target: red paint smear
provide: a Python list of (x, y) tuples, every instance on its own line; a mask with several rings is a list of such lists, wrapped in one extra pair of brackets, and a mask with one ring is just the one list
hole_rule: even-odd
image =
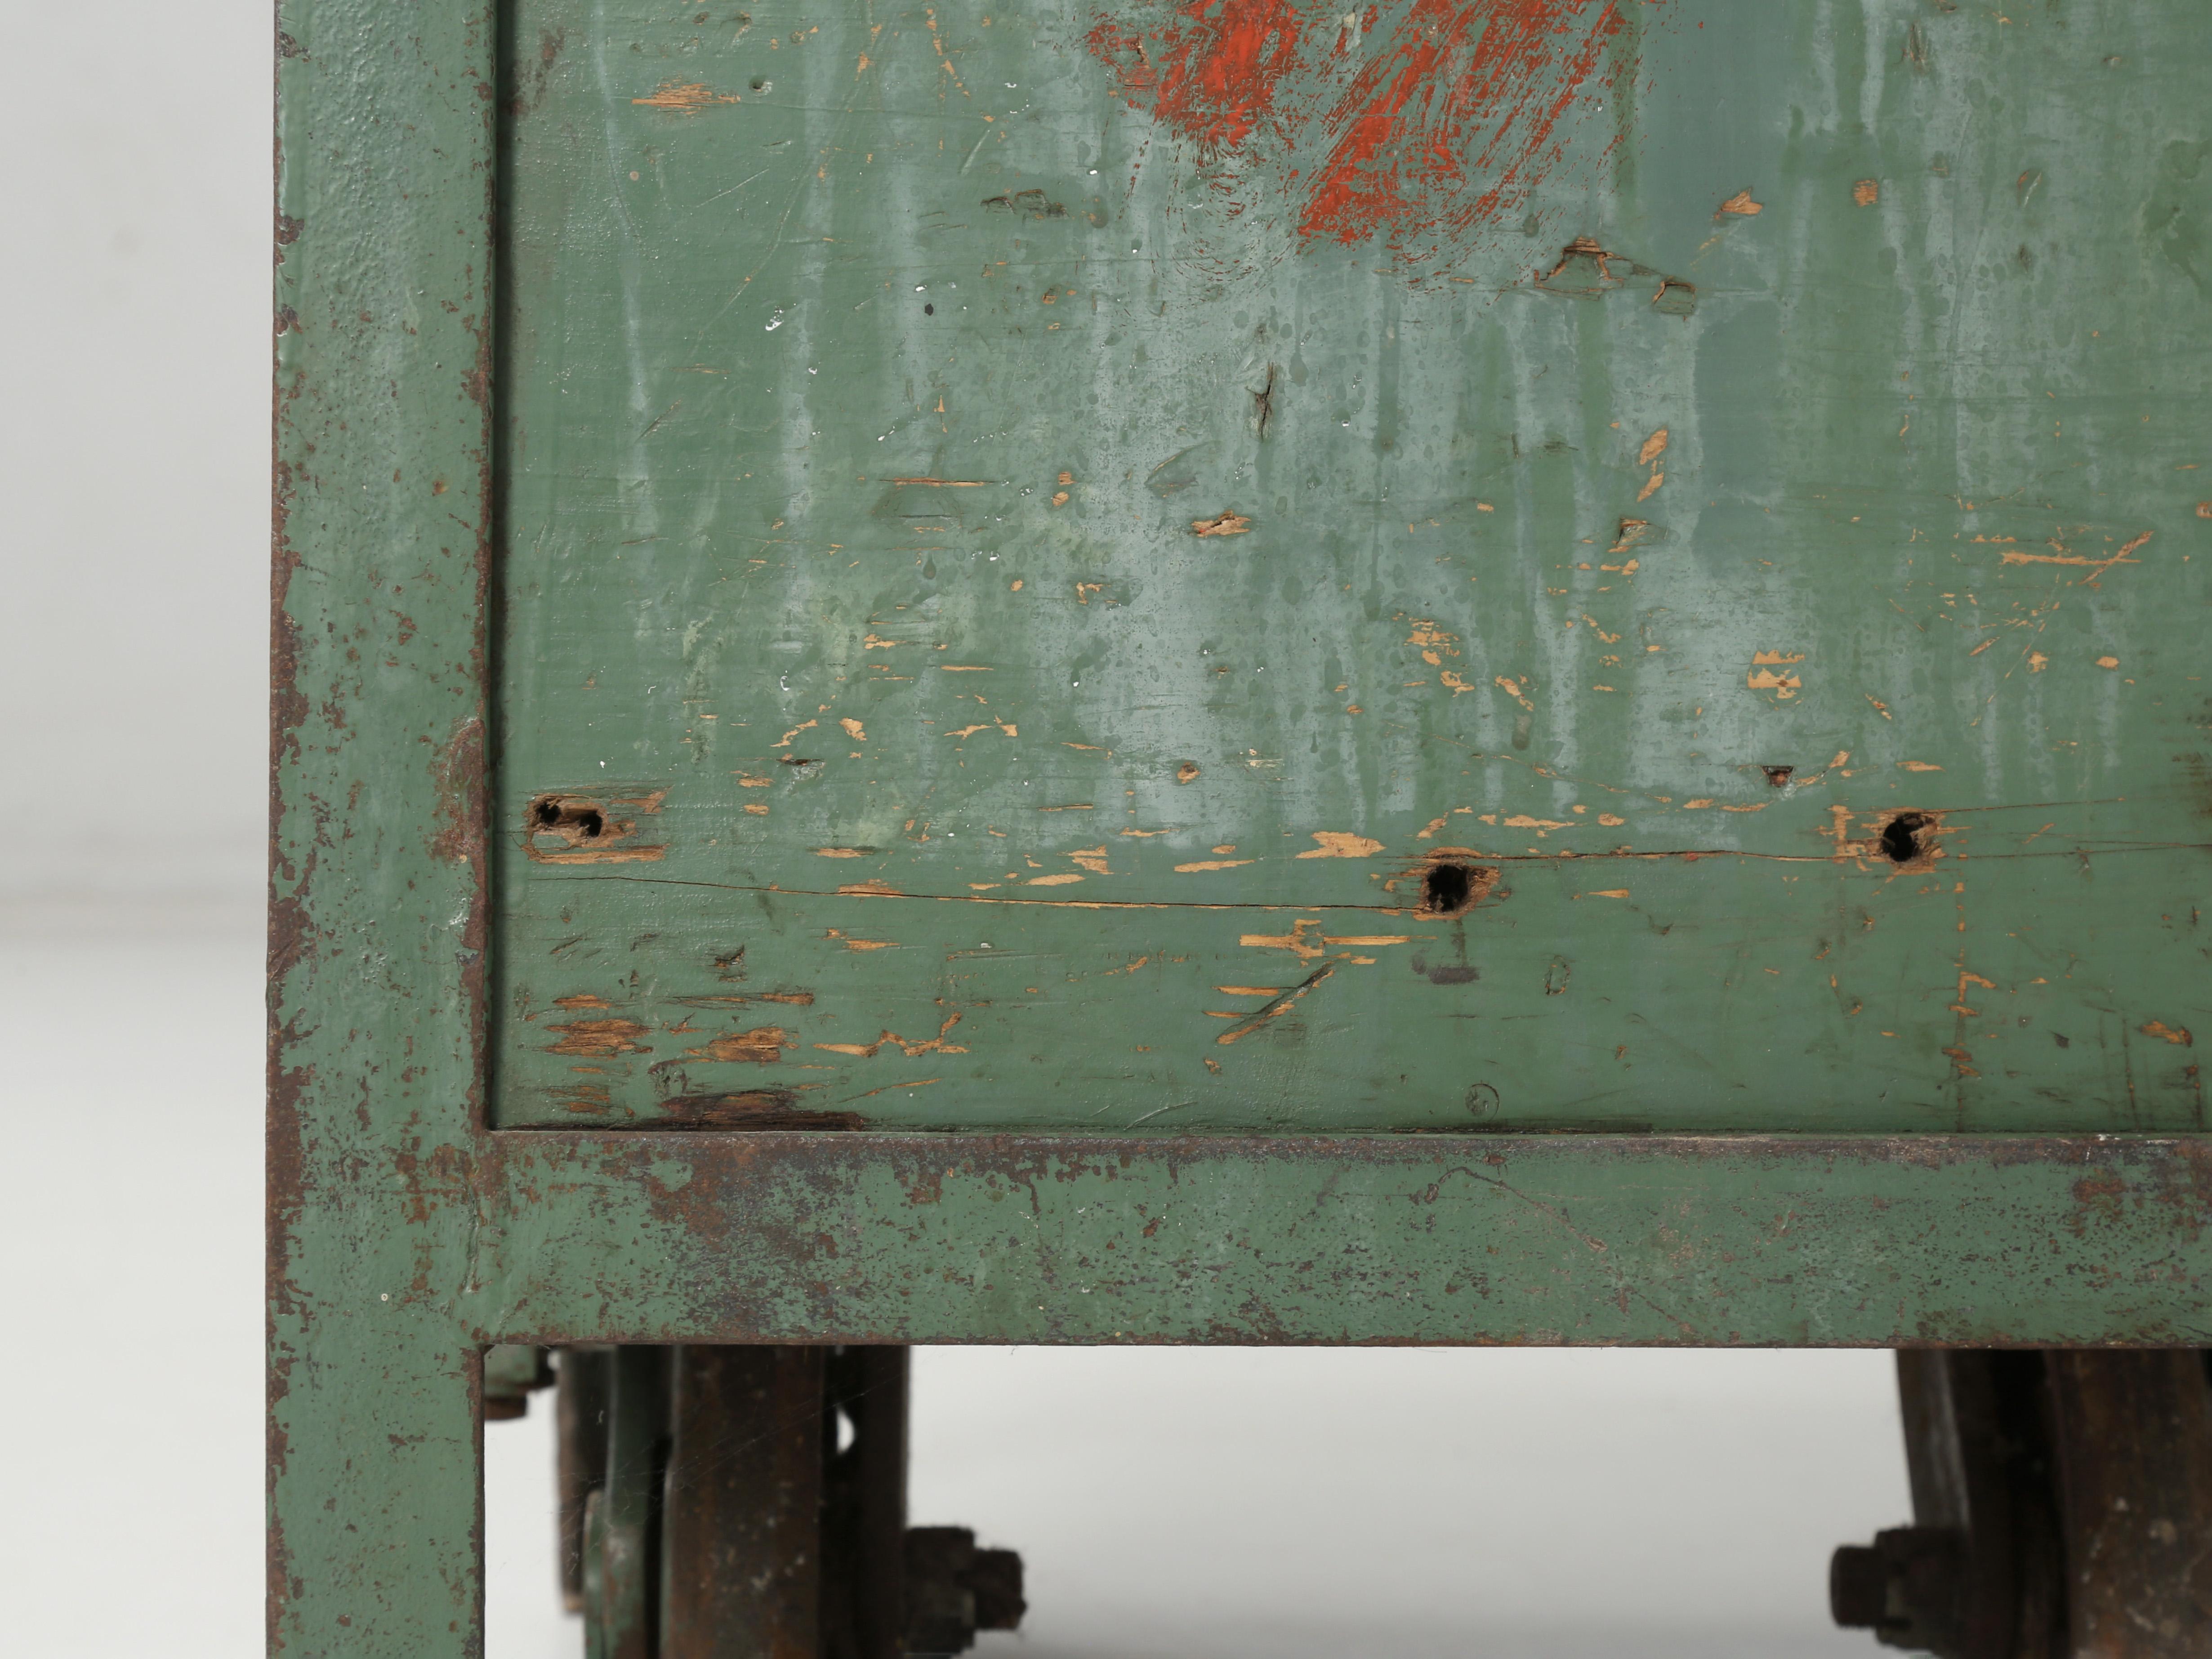
[[(1294, 149), (1304, 127), (1328, 146), (1326, 161), (1304, 181), (1293, 172), (1299, 239), (1352, 244), (1379, 233), (1397, 251), (1428, 231), (1447, 240), (1496, 218), (1542, 178), (1565, 146), (1559, 126), (1596, 76), (1607, 41), (1622, 27), (1614, 0), (1415, 0), (1326, 112), (1298, 117), (1291, 77), (1300, 66), (1301, 23), (1292, 0), (1180, 0), (1171, 22), (1142, 36), (1103, 17), (1087, 37), (1093, 53), (1117, 70), (1128, 98), (1196, 143), (1208, 161), (1243, 145), (1264, 120), (1275, 119)], [(1352, 49), (1353, 35), (1331, 10), (1299, 81), (1328, 77), (1328, 64)], [(1358, 35), (1374, 28), (1379, 8), (1367, 8)]]
[(1182, 0), (1176, 20), (1148, 41), (1103, 18), (1086, 37), (1094, 54), (1117, 69), (1133, 102), (1148, 101), (1156, 115), (1195, 142), (1207, 156), (1243, 143), (1271, 108), (1278, 79), (1296, 63), (1301, 27), (1293, 0)]
[(1304, 236), (1353, 243), (1380, 229), (1411, 229), (1423, 206), (1437, 207), (1464, 187), (1469, 171), (1489, 177), (1488, 185), (1473, 203), (1443, 210), (1455, 228), (1491, 220), (1505, 198), (1540, 177), (1557, 125), (1579, 97), (1619, 20), (1613, 0), (1418, 0), (1395, 46), (1364, 65), (1331, 114), (1330, 126), (1342, 133), (1316, 180), (1298, 228)]

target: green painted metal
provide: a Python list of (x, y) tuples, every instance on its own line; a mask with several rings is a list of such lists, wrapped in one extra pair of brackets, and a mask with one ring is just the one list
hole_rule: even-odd
[[(2184, 7), (2071, 3), (2019, 16), (1912, 5), (1395, 4), (1351, 29), (1298, 6), (1126, 6), (753, 8), (744, 19), (616, 0), (522, 0), (507, 178), (507, 536), (500, 570), (496, 1121), (519, 1127), (818, 1110), (893, 1127), (1278, 1131), (1467, 1127), (2015, 1133), (2201, 1129), (2205, 777), (2202, 662), (2207, 393), (2200, 20)], [(1373, 164), (1408, 203), (1351, 244), (1301, 230), (1370, 64), (1440, 85), (1504, 36), (1538, 68), (1477, 73), (1559, 118), (1482, 215), (1407, 161)], [(1501, 875), (1465, 917), (1421, 915), (1419, 871), (1443, 848)], [(1519, 156), (1521, 130), (1485, 113), (1460, 138)], [(1902, 811), (1930, 819), (1901, 869), (1880, 837)], [(1488, 18), (1423, 65), (1442, 16)], [(1398, 119), (1440, 131), (1418, 94)]]
[(550, 1133), (497, 1135), (499, 1169), (479, 1178), (502, 1198), (470, 1316), (511, 1334), (634, 1341), (717, 1340), (1788, 1345), (2154, 1343), (2211, 1346), (2212, 1170), (2196, 1141), (1566, 1137), (1226, 1138), (631, 1135), (607, 1138)]
[(615, 1357), (609, 1417), (608, 1480), (602, 1505), (587, 1518), (587, 1527), (600, 1534), (600, 1587), (587, 1611), (596, 1626), (586, 1639), (609, 1659), (653, 1659), (657, 1644), (654, 1610), (661, 1593), (652, 1570), (656, 1558), (651, 1539), (665, 1473), (663, 1443), (668, 1431), (669, 1349), (640, 1345), (623, 1348)]
[(471, 1229), (456, 1213), (409, 1206), (409, 1180), (459, 1169), (477, 1089), (483, 861), (465, 766), (483, 732), (482, 574), (489, 532), (488, 403), (492, 34), (485, 7), (365, 0), (304, 0), (279, 7), (270, 1101), (269, 1633), (271, 1650), (294, 1654), (459, 1655), (480, 1650), (479, 1343), (453, 1315), (447, 1287), (466, 1279)]
[[(495, 1343), (703, 1340), (2203, 1343), (2211, 1192), (2198, 1127), (2204, 696), (2193, 676), (2205, 335), (2201, 31), (2179, 5), (1647, 4), (1411, 0), (1260, 41), (1279, 85), (1224, 114), (1189, 101), (1181, 9), (855, 5), (756, 13), (291, 0), (281, 7), (270, 1158), (270, 1646), (287, 1653), (454, 1656), (477, 1652), (481, 1353)], [(1311, 113), (1350, 96), (1443, 121), (1423, 86), (1339, 64), (1416, 62), (1415, 15), (1562, 26), (1498, 70), (1468, 174), (1385, 147), (1340, 169)], [(1494, 878), (1463, 919), (1421, 913), (1422, 872), (1438, 850)], [(1392, 228), (1346, 246), (1343, 209), (1313, 174)]]

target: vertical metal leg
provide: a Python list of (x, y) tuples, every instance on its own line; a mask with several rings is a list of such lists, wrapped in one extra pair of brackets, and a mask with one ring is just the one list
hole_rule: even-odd
[(818, 1346), (692, 1346), (676, 1350), (673, 1437), (667, 1474), (665, 1553), (666, 1610), (660, 1659), (817, 1659), (822, 1577), (821, 1534), (824, 1471), (824, 1351)]
[(268, 1651), (297, 1659), (307, 1655), (409, 1656), (409, 1659), (464, 1659), (481, 1653), (482, 1432), (477, 1405), (478, 1350), (431, 1319), (316, 1309), (313, 1321), (288, 1314), (272, 1346), (268, 1481), (270, 1507)]
[(2056, 1351), (2049, 1355), (2071, 1646), (2074, 1659), (2122, 1659), (2212, 1655), (2212, 1395), (2203, 1354), (2191, 1349), (2148, 1351)]
[(850, 1346), (832, 1351), (827, 1368), (830, 1456), (823, 1524), (824, 1568), (822, 1622), (823, 1659), (899, 1659), (906, 1622), (903, 1589), (910, 1351), (900, 1346)]
[(604, 1659), (657, 1659), (659, 1593), (658, 1565), (663, 1481), (666, 1461), (670, 1349), (653, 1346), (625, 1346), (614, 1350), (609, 1419), (607, 1479), (600, 1507), (601, 1539), (599, 1565), (602, 1579), (598, 1610)]
[(910, 1647), (934, 1654), (965, 1651), (980, 1629), (1017, 1629), (1024, 1610), (1021, 1560), (1012, 1551), (979, 1549), (967, 1529), (906, 1528), (909, 1351), (899, 1346), (701, 1346), (564, 1350), (559, 1364), (562, 1583), (585, 1611), (586, 1659), (902, 1659)]
[(556, 1364), (556, 1485), (559, 1505), (556, 1521), (559, 1573), (564, 1606), (571, 1614), (585, 1611), (585, 1510), (591, 1493), (605, 1484), (607, 1464), (607, 1415), (611, 1374), (611, 1349), (577, 1347), (560, 1351)]

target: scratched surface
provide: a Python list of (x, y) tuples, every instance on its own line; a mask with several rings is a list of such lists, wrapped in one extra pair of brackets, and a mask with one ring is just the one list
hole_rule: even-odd
[(1532, 1129), (2043, 1132), (2202, 1128), (2207, 699), (2203, 678), (2212, 189), (2202, 21), (2183, 5), (1863, 3), (1399, 0), (1352, 14), (1300, 3), (650, 8), (629, 0), (516, 0), (503, 92), (502, 533), (496, 570), (493, 1105), (501, 1125), (738, 1124), (1131, 1130)]

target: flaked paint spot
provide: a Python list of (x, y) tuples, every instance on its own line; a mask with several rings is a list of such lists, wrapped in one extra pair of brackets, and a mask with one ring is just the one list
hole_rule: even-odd
[(649, 1034), (647, 1026), (632, 1018), (616, 1018), (599, 1020), (580, 1020), (549, 1028), (562, 1034), (558, 1041), (550, 1046), (549, 1052), (568, 1056), (613, 1057), (629, 1054), (649, 1052), (649, 1046), (637, 1040)]
[(696, 1060), (772, 1063), (781, 1060), (784, 1050), (795, 1043), (791, 1034), (780, 1027), (770, 1026), (720, 1035), (700, 1048), (685, 1050), (685, 1058)]
[(734, 105), (742, 101), (739, 94), (718, 93), (703, 82), (685, 82), (672, 80), (663, 82), (652, 94), (631, 99), (632, 105), (688, 115), (717, 105)]
[(1346, 832), (1313, 832), (1310, 838), (1317, 843), (1316, 848), (1294, 855), (1300, 860), (1334, 858), (1366, 858), (1382, 851), (1384, 846), (1382, 842)]

